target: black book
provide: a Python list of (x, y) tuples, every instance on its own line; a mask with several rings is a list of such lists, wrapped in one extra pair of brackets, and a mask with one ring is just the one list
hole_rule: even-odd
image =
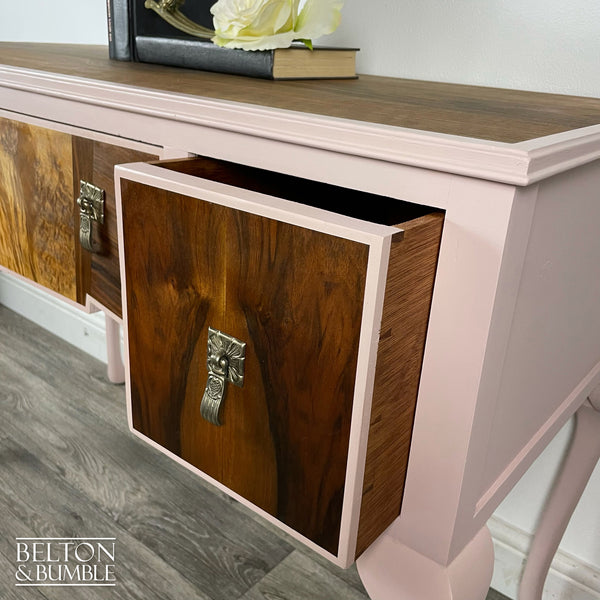
[(133, 60), (132, 25), (130, 6), (130, 0), (107, 0), (108, 43), (109, 49), (109, 58), (116, 60), (129, 61)]
[(260, 51), (250, 51), (220, 47), (210, 42), (193, 39), (175, 38), (166, 38), (147, 36), (135, 36), (136, 59), (141, 62), (153, 63), (268, 79), (356, 78), (355, 59), (356, 49), (344, 48), (316, 47), (311, 51), (302, 44), (295, 44), (288, 48)]

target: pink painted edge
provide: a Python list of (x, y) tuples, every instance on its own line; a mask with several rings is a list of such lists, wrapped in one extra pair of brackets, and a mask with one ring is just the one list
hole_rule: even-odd
[(51, 130), (62, 132), (73, 136), (84, 137), (91, 140), (107, 143), (134, 150), (158, 154), (161, 150), (160, 146), (143, 142), (90, 129), (83, 129), (75, 125), (54, 121), (50, 121), (27, 114), (16, 113), (0, 108), (0, 117)]

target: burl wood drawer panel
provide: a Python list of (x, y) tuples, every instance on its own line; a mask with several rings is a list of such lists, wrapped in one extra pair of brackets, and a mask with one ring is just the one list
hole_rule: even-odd
[[(44, 287), (84, 306), (88, 294), (117, 315), (121, 317), (121, 295), (113, 171), (116, 164), (156, 159), (154, 155), (0, 117), (0, 265)], [(82, 179), (104, 190), (104, 222), (94, 227), (93, 241), (97, 251), (92, 253), (82, 248), (79, 241), (79, 209), (77, 204)]]
[(0, 265), (74, 301), (77, 299), (76, 279), (74, 182), (73, 177), (71, 136), (66, 134), (11, 120), (0, 118)]
[[(399, 514), (443, 215), (425, 207), (209, 159), (197, 159), (118, 167), (126, 312), (124, 316), (129, 360), (128, 394), (132, 428), (209, 476), (326, 551), (341, 564), (350, 564)], [(243, 386), (227, 383), (218, 426), (203, 417), (200, 411), (206, 384), (209, 326), (246, 343)]]

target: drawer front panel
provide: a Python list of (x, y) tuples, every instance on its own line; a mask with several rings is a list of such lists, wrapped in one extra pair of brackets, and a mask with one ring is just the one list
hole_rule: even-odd
[(72, 300), (77, 300), (74, 213), (74, 197), (71, 136), (66, 134), (6, 119), (0, 119), (0, 264), (5, 267), (31, 280)]
[[(369, 245), (129, 181), (122, 181), (123, 217), (133, 427), (332, 553), (337, 555), (350, 428)], [(207, 377), (207, 337), (209, 325), (247, 343), (244, 387), (228, 386), (219, 428), (200, 417), (200, 403)]]
[[(149, 161), (157, 158), (156, 156), (140, 151), (88, 139), (73, 137), (76, 181), (85, 180), (104, 190), (104, 222), (94, 226), (93, 241), (99, 251), (91, 253), (82, 248), (78, 241), (76, 250), (80, 257), (79, 286), (78, 298), (84, 305), (88, 294), (119, 317), (122, 316), (122, 307), (115, 197), (114, 174), (114, 165), (138, 161)], [(79, 223), (77, 215), (77, 227)]]

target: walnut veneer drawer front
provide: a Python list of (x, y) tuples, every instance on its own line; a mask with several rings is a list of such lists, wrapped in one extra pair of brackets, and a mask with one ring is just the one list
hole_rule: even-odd
[[(120, 317), (121, 297), (113, 173), (116, 163), (156, 159), (154, 155), (10, 119), (0, 118), (0, 265), (74, 302), (85, 305), (88, 295)], [(80, 195), (82, 180), (100, 188), (102, 195), (102, 222), (95, 222), (89, 238), (94, 250), (90, 252), (81, 246), (79, 237), (80, 211), (77, 200)]]
[(92, 235), (96, 252), (91, 252), (81, 249), (79, 282), (81, 290), (80, 296), (84, 298), (86, 293), (116, 315), (121, 317), (121, 293), (113, 174), (115, 165), (135, 161), (147, 161), (157, 158), (151, 154), (98, 141), (75, 137), (74, 142), (74, 154), (76, 158), (76, 181), (85, 180), (104, 190), (104, 212), (102, 224), (95, 224)]
[[(132, 428), (323, 549), (340, 564), (350, 564), (399, 513), (412, 423), (443, 217), (429, 208), (209, 159), (199, 158), (165, 163), (125, 165), (116, 168), (123, 253), (121, 261), (126, 301), (124, 311), (129, 362), (128, 392)], [(213, 385), (226, 387), (224, 395), (204, 394)]]
[(71, 135), (6, 119), (0, 119), (0, 265), (74, 301), (77, 299), (74, 224), (75, 216)]

